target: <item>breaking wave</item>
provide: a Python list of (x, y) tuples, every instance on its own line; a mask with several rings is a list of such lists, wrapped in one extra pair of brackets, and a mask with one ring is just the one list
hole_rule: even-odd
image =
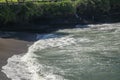
[[(40, 64), (38, 62), (36, 58), (37, 57), (35, 53), (39, 51), (44, 49), (56, 47), (61, 48), (64, 46), (70, 45), (75, 43), (75, 39), (68, 36), (66, 37), (54, 38), (53, 35), (49, 34), (50, 35), (45, 35), (41, 37), (45, 37), (44, 38), (36, 42), (31, 46), (29, 47), (28, 52), (24, 55), (15, 55), (8, 59), (8, 61), (7, 65), (3, 66), (2, 69), (3, 69), (2, 72), (4, 72), (7, 76), (7, 77), (12, 79), (13, 80), (66, 80), (61, 76), (57, 75), (53, 73), (55, 69), (57, 71), (63, 72), (63, 71), (56, 67), (56, 68), (54, 67), (53, 69), (53, 67)], [(39, 37), (40, 39), (40, 36), (36, 37), (38, 38)], [(48, 38), (51, 37), (53, 38)]]

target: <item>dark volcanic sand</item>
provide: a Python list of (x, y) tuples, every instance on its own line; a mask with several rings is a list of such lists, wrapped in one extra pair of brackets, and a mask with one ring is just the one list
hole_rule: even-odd
[[(22, 37), (22, 39), (8, 38), (0, 38), (0, 80), (10, 80), (12, 79), (8, 79), (4, 73), (2, 71), (1, 73), (2, 67), (3, 66), (7, 64), (7, 59), (14, 55), (14, 54), (18, 54), (25, 53), (27, 52), (28, 48), (33, 42), (34, 41), (30, 41), (30, 38), (33, 40), (35, 37), (35, 35), (31, 34), (33, 35), (30, 34), (28, 34), (26, 35), (27, 34), (23, 35), (25, 34), (21, 34), (26, 38), (29, 39), (29, 42), (28, 40), (24, 40)], [(18, 35), (17, 37), (19, 37)], [(21, 35), (20, 36), (21, 38)]]

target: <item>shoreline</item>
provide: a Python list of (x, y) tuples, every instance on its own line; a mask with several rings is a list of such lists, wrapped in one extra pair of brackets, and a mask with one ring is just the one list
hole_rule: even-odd
[(25, 32), (27, 33), (23, 32), (15, 32), (15, 34), (10, 34), (9, 32), (5, 32), (9, 34), (9, 36), (7, 37), (2, 37), (2, 34), (4, 36), (5, 35), (3, 31), (3, 34), (1, 31), (0, 34), (0, 76), (1, 80), (12, 80), (8, 78), (7, 77), (2, 71), (1, 73), (2, 67), (3, 66), (7, 64), (7, 62), (8, 58), (12, 57), (14, 55), (22, 54), (27, 52), (28, 51), (28, 47), (34, 43), (36, 40), (37, 42), (36, 37), (37, 37), (36, 34), (38, 33), (29, 33)]
[[(24, 33), (21, 35), (24, 37), (24, 41), (23, 39), (17, 39), (13, 37), (9, 38), (0, 38), (0, 76), (1, 80), (12, 80), (10, 79), (6, 76), (6, 73), (5, 75), (2, 71), (1, 73), (2, 67), (3, 65), (4, 67), (7, 63), (8, 58), (12, 57), (14, 55), (22, 54), (27, 52), (30, 45), (32, 45), (34, 41), (28, 41), (27, 39), (31, 38), (31, 39), (35, 37), (35, 35), (32, 35), (28, 33)], [(21, 36), (15, 36), (19, 38)], [(26, 35), (22, 35), (25, 34), (27, 34), (27, 37)]]

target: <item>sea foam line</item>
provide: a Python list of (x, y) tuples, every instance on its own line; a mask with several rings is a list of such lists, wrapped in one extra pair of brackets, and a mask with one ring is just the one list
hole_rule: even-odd
[[(23, 56), (19, 55), (15, 55), (8, 59), (8, 61), (7, 65), (3, 66), (2, 69), (3, 69), (2, 72), (4, 72), (7, 76), (7, 77), (12, 79), (13, 80), (67, 80), (62, 77), (63, 76), (55, 75), (53, 72), (53, 70), (51, 66), (47, 66), (39, 64), (36, 58), (35, 59), (36, 55), (34, 53), (37, 51), (39, 51), (43, 49), (51, 48), (55, 47), (62, 48), (65, 46), (70, 45), (75, 43), (75, 39), (71, 37), (67, 36), (68, 37), (54, 38), (40, 40), (36, 42), (31, 46), (29, 48), (27, 53)], [(51, 70), (46, 72), (45, 69), (46, 68), (52, 69)], [(61, 70), (59, 69), (55, 68), (58, 70)], [(61, 71), (62, 73), (62, 70)]]

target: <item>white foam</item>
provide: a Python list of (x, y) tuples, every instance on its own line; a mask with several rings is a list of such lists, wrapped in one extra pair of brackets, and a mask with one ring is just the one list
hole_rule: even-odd
[(103, 31), (113, 30), (118, 29), (120, 24), (116, 24), (118, 23), (114, 24), (99, 24), (93, 25), (94, 24), (87, 25), (92, 29), (97, 29)]
[(94, 40), (90, 40), (89, 38), (82, 37), (84, 38), (79, 38), (78, 37), (77, 42), (81, 42), (85, 43), (90, 42), (94, 42)]
[[(62, 77), (64, 76), (57, 75), (53, 73), (56, 73), (53, 71), (58, 71), (62, 73), (63, 75), (64, 73), (65, 72), (60, 69), (52, 66), (50, 66), (44, 65), (39, 63), (36, 58), (38, 56), (34, 53), (44, 49), (57, 47), (58, 48), (64, 48), (64, 47), (72, 44), (76, 44), (76, 42), (85, 43), (92, 42), (95, 40), (92, 40), (84, 36), (85, 37), (75, 39), (70, 36), (63, 37), (59, 37), (56, 35), (52, 34), (48, 34), (46, 35), (39, 35), (38, 34), (37, 39), (41, 39), (40, 40), (36, 42), (31, 46), (29, 47), (28, 51), (24, 56), (20, 55), (15, 55), (8, 59), (8, 61), (7, 65), (3, 66), (2, 69), (3, 69), (2, 72), (4, 72), (7, 76), (8, 77), (12, 79), (13, 80), (66, 80)], [(105, 49), (104, 46), (100, 46), (98, 45), (101, 45), (102, 44), (97, 45), (99, 44), (95, 45), (96, 46), (99, 46), (97, 47), (95, 48), (94, 46), (92, 47), (82, 47), (79, 45), (77, 46), (82, 48), (78, 48), (78, 51), (80, 51), (80, 50), (84, 52), (87, 51), (103, 50)], [(109, 28), (109, 24), (105, 24), (101, 25), (102, 24), (98, 25), (89, 25), (87, 26), (91, 26), (89, 30), (95, 28), (93, 29), (97, 29), (103, 31), (109, 29), (110, 29), (110, 30), (115, 28), (116, 27), (112, 27), (110, 26)], [(65, 30), (59, 30), (59, 32), (65, 32), (70, 33), (74, 36), (73, 32), (74, 33), (77, 34), (81, 31), (85, 31), (86, 30), (77, 29), (73, 29), (71, 30), (67, 29)], [(105, 26), (107, 27), (104, 27)], [(118, 36), (119, 38), (119, 35)]]
[[(2, 69), (3, 69), (2, 72), (4, 72), (7, 76), (7, 77), (12, 79), (13, 80), (66, 80), (63, 77), (58, 75), (54, 74), (54, 71), (55, 67), (53, 68), (50, 66), (43, 65), (39, 63), (38, 62), (36, 58), (35, 59), (36, 55), (34, 53), (37, 51), (39, 51), (43, 49), (51, 48), (56, 47), (61, 48), (65, 46), (70, 45), (75, 43), (75, 39), (68, 36), (66, 37), (56, 38), (42, 39), (36, 42), (31, 46), (29, 48), (28, 52), (23, 56), (19, 55), (15, 55), (8, 59), (8, 61), (7, 65), (3, 66)], [(61, 71), (59, 72), (64, 72), (61, 70), (56, 68), (56, 70)], [(48, 68), (47, 72), (46, 69), (46, 68)]]

